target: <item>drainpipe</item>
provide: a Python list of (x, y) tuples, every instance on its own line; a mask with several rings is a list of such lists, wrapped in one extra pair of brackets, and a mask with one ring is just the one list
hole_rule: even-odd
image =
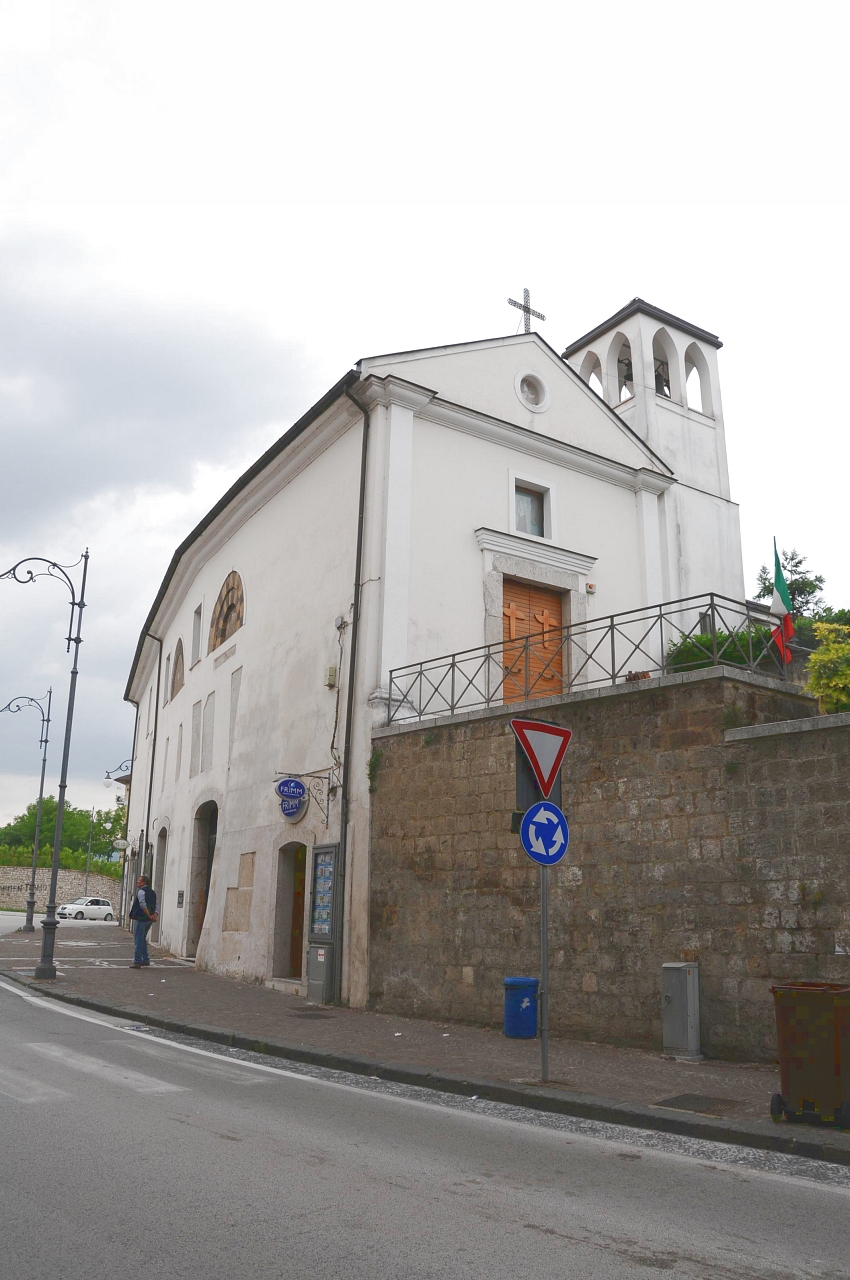
[[(148, 636), (159, 645), (157, 668), (154, 726), (145, 821), (144, 832), (144, 844), (140, 854), (139, 875), (146, 874), (145, 869), (149, 839), (149, 829), (155, 766), (158, 728), (158, 714), (160, 699), (160, 691), (162, 656), (162, 640), (154, 636), (149, 631)], [(151, 879), (153, 869), (151, 866)]]
[[(133, 783), (133, 772), (136, 756), (140, 713), (139, 704), (131, 703), (136, 710), (133, 741), (130, 762), (130, 782), (125, 794), (125, 817), (123, 839), (128, 840), (130, 806)], [(123, 861), (120, 916), (121, 926), (126, 927), (126, 913), (128, 909), (126, 899), (127, 879), (131, 860), (129, 850), (125, 849), (123, 853)]]
[(363, 415), (358, 514), (351, 637), (350, 647), (341, 787), (340, 849), (337, 892), (341, 915), (338, 945), (334, 949), (334, 970), (333, 993), (334, 1002), (339, 1004), (341, 997), (342, 958), (342, 941), (344, 929), (344, 902), (351, 760), (351, 747), (353, 723), (355, 682), (361, 597), (362, 562), (370, 413), (347, 388), (344, 394)]

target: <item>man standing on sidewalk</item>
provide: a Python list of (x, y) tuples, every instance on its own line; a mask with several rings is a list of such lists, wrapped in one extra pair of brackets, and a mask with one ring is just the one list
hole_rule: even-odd
[(150, 962), (147, 944), (147, 936), (152, 924), (158, 919), (156, 909), (157, 901), (155, 891), (151, 888), (149, 877), (142, 875), (137, 882), (137, 890), (130, 912), (130, 918), (134, 923), (135, 948), (134, 961), (131, 967), (136, 968), (148, 966)]

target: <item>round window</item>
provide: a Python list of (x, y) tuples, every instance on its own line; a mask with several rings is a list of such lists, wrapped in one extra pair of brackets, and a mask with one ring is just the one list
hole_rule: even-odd
[(534, 412), (541, 412), (549, 407), (550, 399), (550, 392), (548, 387), (539, 375), (529, 370), (522, 370), (516, 375), (515, 386), (518, 397), (525, 407)]
[(522, 397), (531, 405), (536, 406), (540, 404), (543, 398), (543, 391), (541, 386), (537, 379), (527, 374), (520, 382), (520, 389)]

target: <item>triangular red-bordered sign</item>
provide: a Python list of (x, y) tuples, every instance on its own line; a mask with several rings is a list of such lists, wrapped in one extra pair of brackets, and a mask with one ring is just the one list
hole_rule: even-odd
[(572, 736), (572, 731), (556, 725), (536, 720), (516, 718), (509, 722), (530, 764), (544, 798), (548, 798), (556, 780), (566, 750)]

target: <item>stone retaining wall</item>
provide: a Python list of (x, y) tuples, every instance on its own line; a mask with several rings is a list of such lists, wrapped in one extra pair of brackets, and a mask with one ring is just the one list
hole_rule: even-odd
[[(32, 868), (0, 866), (0, 907), (26, 910), (26, 903)], [(60, 868), (58, 875), (57, 906), (85, 894), (85, 872)], [(106, 897), (117, 909), (121, 880), (93, 873), (88, 876), (88, 895)], [(36, 874), (36, 911), (43, 912), (46, 908), (49, 892), (50, 868), (38, 868)]]
[[(818, 717), (816, 730), (753, 738), (750, 726), (813, 717), (817, 704), (779, 682), (722, 668), (570, 697), (554, 705), (525, 704), (522, 713), (564, 724), (575, 733), (564, 763), (562, 800), (572, 832), (567, 859), (550, 873), (551, 1011), (553, 1030), (601, 1041), (659, 1047), (661, 966), (665, 960), (698, 960), (701, 968), (703, 1045), (710, 1055), (770, 1059), (776, 1055), (770, 982), (790, 978), (850, 980), (850, 724), (841, 717)], [(376, 730), (373, 745), (382, 755), (373, 798), (370, 961), (372, 1006), (385, 1011), (498, 1025), (502, 1019), (502, 976), (539, 972), (539, 870), (523, 853), (509, 823), (515, 805), (514, 742), (508, 722), (517, 707), (420, 727)]]

